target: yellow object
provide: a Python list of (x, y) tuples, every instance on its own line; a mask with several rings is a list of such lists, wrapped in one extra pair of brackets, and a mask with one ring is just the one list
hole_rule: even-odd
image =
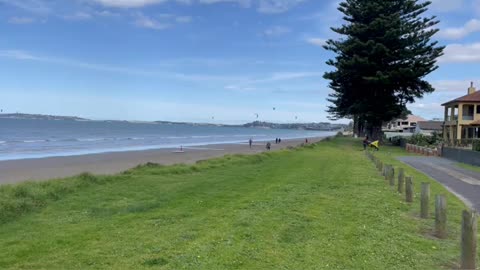
[(371, 143), (370, 144), (371, 147), (375, 147), (377, 150), (379, 147), (379, 141), (377, 141), (379, 140), (375, 141)]

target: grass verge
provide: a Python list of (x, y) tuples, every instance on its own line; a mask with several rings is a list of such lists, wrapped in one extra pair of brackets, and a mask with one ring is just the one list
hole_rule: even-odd
[[(434, 181), (397, 161), (394, 156), (405, 154), (398, 148), (382, 148), (378, 155), (387, 162), (406, 168), (407, 173), (415, 177), (415, 192), (419, 192), (419, 183), (426, 180), (432, 182), (432, 194), (440, 192), (448, 195), (449, 238), (441, 241), (431, 235), (433, 220), (418, 220), (418, 205), (404, 203), (401, 196), (388, 187), (369, 160), (364, 155), (360, 141), (344, 138), (338, 138), (303, 148), (269, 153), (252, 156), (233, 156), (200, 162), (193, 166), (162, 166), (147, 164), (115, 176), (95, 176), (85, 175), (69, 179), (0, 187), (0, 209), (2, 216), (0, 235), (0, 269), (294, 269), (434, 269), (452, 267), (459, 259), (460, 212), (465, 206)], [(4, 207), (9, 204), (23, 207)]]

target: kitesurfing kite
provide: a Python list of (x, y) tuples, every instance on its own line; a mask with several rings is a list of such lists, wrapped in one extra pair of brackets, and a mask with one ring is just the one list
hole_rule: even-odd
[(371, 147), (377, 150), (378, 152), (379, 150), (379, 142), (378, 140), (373, 142), (372, 142), (368, 145)]

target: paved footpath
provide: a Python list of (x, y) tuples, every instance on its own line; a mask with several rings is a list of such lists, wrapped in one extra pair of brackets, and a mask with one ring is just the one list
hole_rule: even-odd
[(480, 173), (464, 169), (457, 166), (455, 162), (447, 159), (434, 157), (425, 157), (407, 156), (405, 157), (398, 157), (399, 160), (409, 165), (426, 174), (445, 186), (468, 204), (480, 212)]

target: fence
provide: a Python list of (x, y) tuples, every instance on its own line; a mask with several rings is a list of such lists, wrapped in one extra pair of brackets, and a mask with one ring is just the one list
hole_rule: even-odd
[(443, 147), (442, 152), (442, 156), (449, 159), (454, 160), (458, 162), (464, 163), (476, 166), (480, 166), (480, 152), (476, 151), (469, 150), (456, 148), (447, 147)]
[(426, 147), (410, 144), (407, 143), (405, 147), (406, 151), (409, 152), (415, 153), (427, 156), (441, 156), (442, 154), (441, 148), (437, 147), (433, 148)]
[[(461, 256), (460, 261), (461, 269), (476, 269), (477, 246), (477, 213), (473, 210), (464, 210), (462, 213), (461, 238)], [(405, 189), (405, 201), (409, 203), (414, 203), (414, 183), (412, 176), (406, 176), (404, 168), (398, 168), (398, 181), (395, 181), (395, 169), (393, 165), (385, 164), (376, 156), (371, 151), (365, 151), (367, 156), (375, 165), (392, 187), (397, 186), (396, 191), (402, 194)], [(447, 203), (445, 195), (435, 194), (435, 222), (434, 226), (435, 236), (441, 239), (445, 239), (448, 235), (447, 224)], [(421, 183), (420, 210), (420, 217), (425, 219), (429, 218), (430, 183)]]

